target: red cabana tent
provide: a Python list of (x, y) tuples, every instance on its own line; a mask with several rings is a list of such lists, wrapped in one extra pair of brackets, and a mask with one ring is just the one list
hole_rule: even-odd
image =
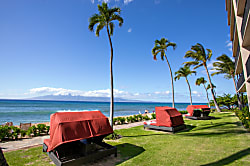
[(210, 113), (210, 108), (206, 105), (190, 105), (186, 108), (187, 112), (188, 110), (189, 116), (193, 116), (194, 110), (197, 109), (202, 109), (204, 111), (209, 111)]
[(186, 128), (185, 127), (182, 115), (177, 109), (171, 107), (163, 106), (161, 107), (155, 107), (156, 117), (156, 121), (154, 121), (144, 122), (144, 128), (161, 129), (159, 130), (174, 131), (172, 132), (182, 129)]
[(109, 123), (109, 121), (107, 117), (103, 115), (100, 111), (87, 111), (83, 112), (58, 112), (51, 115), (50, 120), (50, 139), (45, 139), (44, 142), (48, 147), (47, 152), (51, 151), (52, 150), (58, 146), (62, 144), (75, 141), (89, 138), (103, 135), (107, 135), (113, 133), (113, 131)]

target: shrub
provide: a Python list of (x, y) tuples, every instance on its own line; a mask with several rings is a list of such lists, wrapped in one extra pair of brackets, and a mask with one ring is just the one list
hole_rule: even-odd
[(236, 117), (237, 116), (238, 116), (242, 123), (244, 127), (249, 129), (250, 127), (250, 115), (249, 108), (247, 107), (245, 107), (241, 110), (237, 110), (239, 109), (235, 110)]
[(46, 126), (46, 134), (49, 134), (50, 126)]
[(105, 137), (106, 140), (115, 140), (120, 138), (122, 137), (115, 132), (112, 133), (114, 134), (111, 134)]
[(140, 121), (138, 120), (138, 116), (137, 115), (133, 115), (133, 118), (135, 122), (136, 122)]
[(8, 137), (10, 129), (10, 127), (8, 126), (0, 126), (0, 140), (2, 141), (7, 137)]
[(150, 120), (150, 118), (146, 115), (147, 116), (143, 116), (143, 119), (146, 120)]
[(117, 118), (113, 118), (113, 124), (114, 126), (117, 121)]
[(152, 113), (152, 118), (150, 119), (156, 119), (156, 114), (154, 113)]
[(46, 125), (44, 124), (38, 124), (37, 127), (38, 132), (37, 135), (40, 135), (41, 133), (45, 133), (46, 127)]
[(34, 134), (32, 135), (37, 136), (37, 129), (35, 125), (31, 126), (28, 130), (30, 132), (32, 133), (29, 135)]
[(142, 121), (143, 119), (143, 117), (140, 113), (138, 116), (137, 114), (138, 120), (138, 121)]
[(188, 111), (184, 110), (180, 111), (178, 111), (182, 114), (188, 114)]
[(24, 130), (20, 130), (21, 136), (21, 137), (25, 137), (26, 136), (26, 132), (28, 132)]

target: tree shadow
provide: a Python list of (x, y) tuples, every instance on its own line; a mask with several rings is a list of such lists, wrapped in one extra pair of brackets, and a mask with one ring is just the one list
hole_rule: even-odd
[(220, 166), (229, 164), (241, 158), (250, 154), (250, 148), (248, 148), (243, 150), (242, 150), (227, 157), (218, 161), (211, 163), (203, 165), (200, 166)]
[(247, 131), (241, 130), (230, 130), (226, 129), (228, 130), (217, 130), (217, 132), (209, 132), (193, 133), (184, 133), (180, 135), (187, 136), (192, 136), (203, 137), (201, 136), (206, 137), (210, 137), (223, 135), (228, 134), (243, 134), (247, 133)]
[[(123, 135), (122, 137), (125, 137), (123, 138), (128, 137), (140, 137), (149, 136), (160, 135), (164, 135), (164, 133), (160, 134), (150, 134), (136, 135), (128, 136), (124, 135), (126, 136)], [(156, 130), (155, 129), (155, 131), (156, 131)], [(158, 129), (158, 131), (159, 131), (159, 130)]]
[(116, 145), (117, 148), (119, 153), (121, 156), (121, 161), (119, 161), (115, 164), (117, 165), (122, 163), (130, 159), (139, 155), (145, 151), (146, 150), (142, 147), (137, 146), (129, 143), (126, 143), (122, 144)]
[[(200, 127), (194, 131), (201, 130), (207, 129), (214, 128), (227, 125), (231, 125), (232, 124), (237, 126), (241, 126), (240, 122), (228, 122), (216, 123), (210, 122), (212, 123), (208, 126), (207, 127), (208, 124), (205, 125), (207, 126), (201, 127)], [(234, 128), (234, 126), (228, 126), (228, 128)]]

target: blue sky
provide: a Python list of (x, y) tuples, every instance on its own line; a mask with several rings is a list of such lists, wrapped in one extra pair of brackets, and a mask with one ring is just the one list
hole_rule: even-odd
[[(109, 67), (110, 49), (106, 32), (102, 30), (99, 37), (88, 30), (88, 18), (97, 12), (97, 4), (101, 4), (100, 0), (11, 0), (0, 0), (0, 73), (1, 79), (0, 98), (18, 99), (51, 94), (71, 95), (98, 96), (109, 96), (110, 81), (109, 74)], [(115, 31), (112, 38), (114, 49), (114, 78), (115, 96), (124, 98), (151, 101), (171, 102), (171, 83), (169, 71), (166, 61), (159, 60), (154, 61), (151, 52), (155, 40), (164, 37), (177, 44), (176, 50), (169, 49), (167, 53), (173, 72), (177, 71), (187, 59), (183, 58), (185, 54), (192, 46), (199, 42), (206, 48), (212, 49), (213, 53), (212, 61), (208, 65), (215, 61), (217, 57), (224, 53), (231, 57), (232, 55), (229, 39), (229, 28), (227, 24), (227, 14), (225, 10), (225, 1), (210, 0), (112, 0), (106, 0), (110, 7), (117, 6), (121, 8), (121, 15), (124, 20), (123, 26), (119, 27), (115, 23)], [(197, 75), (189, 76), (194, 102), (206, 102), (204, 88), (195, 86), (195, 80), (202, 76), (207, 78), (203, 68), (199, 68)], [(235, 93), (232, 80), (225, 80), (222, 75), (212, 77), (213, 83), (217, 86), (216, 91), (219, 96), (225, 93)], [(186, 81), (182, 78), (175, 82), (176, 102), (189, 102), (189, 94)]]

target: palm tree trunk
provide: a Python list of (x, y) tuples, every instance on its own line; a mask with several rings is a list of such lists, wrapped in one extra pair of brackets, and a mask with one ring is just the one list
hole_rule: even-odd
[(205, 86), (205, 84), (203, 84), (205, 89), (208, 102), (209, 107), (211, 107), (209, 99), (207, 90)]
[(232, 77), (234, 84), (235, 89), (237, 97), (238, 103), (239, 108), (242, 109), (242, 104), (239, 97), (239, 93), (238, 95), (236, 84), (234, 75), (232, 75)]
[(2, 149), (0, 147), (0, 166), (8, 166), (8, 164), (4, 156)]
[(172, 87), (172, 107), (175, 108), (174, 95), (174, 85), (172, 72), (169, 61), (168, 60), (166, 55), (164, 55), (166, 59), (167, 63), (169, 67), (171, 79)]
[(188, 84), (190, 95), (190, 100), (192, 106), (192, 101), (191, 88), (187, 78), (185, 76), (186, 80), (187, 84)]
[(113, 48), (111, 39), (108, 26), (107, 25), (107, 30), (110, 46), (111, 51), (110, 62), (110, 74), (111, 90), (111, 94), (110, 109), (110, 124), (113, 130), (113, 118), (114, 110), (113, 112), (114, 108), (114, 104), (113, 101), (114, 103), (113, 88)]
[(214, 92), (211, 80), (207, 67), (205, 63), (203, 63), (204, 66), (208, 77), (209, 83), (211, 87), (211, 91), (215, 106), (218, 112), (221, 112), (220, 108), (217, 103), (214, 93)]

